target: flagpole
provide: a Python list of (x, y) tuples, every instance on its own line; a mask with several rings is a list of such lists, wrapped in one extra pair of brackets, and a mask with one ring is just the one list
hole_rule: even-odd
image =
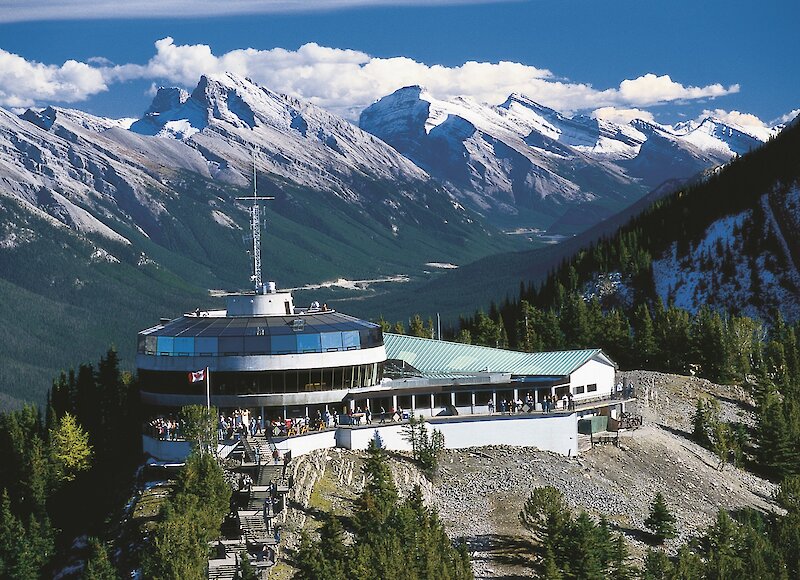
[(207, 409), (210, 410), (210, 369), (207, 365), (206, 370), (206, 385), (207, 405)]

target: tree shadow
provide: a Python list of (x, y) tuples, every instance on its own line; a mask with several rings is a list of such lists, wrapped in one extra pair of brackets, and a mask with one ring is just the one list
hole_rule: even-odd
[(714, 395), (716, 399), (736, 406), (745, 411), (755, 413), (757, 408), (752, 404), (726, 396), (722, 395)]
[[(332, 517), (339, 520), (345, 530), (352, 531), (354, 528), (354, 518), (348, 515), (336, 514), (316, 507), (308, 506), (304, 506), (292, 498), (287, 501), (287, 509), (290, 508), (302, 512), (307, 516), (318, 522), (323, 522), (325, 518)], [(341, 496), (335, 496), (340, 499), (348, 499)]]
[[(477, 561), (484, 560), (506, 565), (517, 566), (527, 569), (533, 568), (534, 563), (535, 545), (528, 539), (502, 534), (486, 534), (469, 537), (465, 539), (468, 549), (472, 552), (480, 552), (471, 558)], [(500, 578), (522, 578), (530, 576), (507, 575)]]
[(668, 425), (656, 422), (656, 423), (660, 428), (677, 436), (684, 438), (688, 440), (693, 441), (690, 431), (674, 427), (668, 426)]
[(653, 546), (659, 545), (654, 535), (648, 531), (629, 527), (617, 524), (618, 523), (608, 522), (611, 529), (616, 531), (643, 543)]

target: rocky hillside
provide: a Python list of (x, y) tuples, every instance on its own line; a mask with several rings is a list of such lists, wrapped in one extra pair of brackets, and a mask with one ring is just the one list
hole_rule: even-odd
[[(703, 392), (719, 399), (722, 419), (751, 424), (753, 420), (750, 403), (740, 390), (695, 378), (647, 372), (626, 373), (641, 395), (636, 408), (644, 417), (644, 427), (624, 434), (620, 447), (598, 446), (574, 459), (530, 448), (490, 447), (445, 452), (438, 477), (431, 484), (400, 454), (392, 462), (393, 474), (402, 492), (419, 482), (429, 503), (437, 508), (452, 537), (465, 538), (469, 545), (477, 578), (530, 577), (528, 538), (517, 516), (532, 486), (552, 485), (561, 490), (575, 511), (584, 510), (595, 516), (605, 514), (616, 528), (624, 534), (636, 559), (641, 559), (646, 546), (644, 521), (655, 493), (661, 491), (678, 520), (682, 535), (667, 546), (673, 546), (710, 524), (719, 508), (733, 510), (747, 506), (766, 511), (776, 509), (770, 498), (775, 485), (730, 465), (719, 471), (716, 457), (689, 439), (691, 417), (697, 396)], [(360, 469), (363, 454), (333, 449), (305, 455), (294, 464), (294, 476), (298, 484), (293, 491), (295, 507), (290, 510), (285, 534), (289, 547), (298, 545), (298, 531), (316, 528), (320, 510), (344, 514), (364, 485)], [(288, 578), (289, 564), (283, 561), (279, 570)]]

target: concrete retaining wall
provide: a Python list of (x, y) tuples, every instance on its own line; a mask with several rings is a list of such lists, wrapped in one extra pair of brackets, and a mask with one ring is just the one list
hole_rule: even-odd
[[(577, 455), (577, 414), (521, 415), (465, 416), (425, 419), (429, 432), (435, 428), (444, 434), (446, 448), (455, 449), (493, 445), (528, 446), (569, 456)], [(293, 458), (317, 449), (338, 448), (363, 450), (367, 448), (371, 440), (379, 438), (384, 449), (410, 451), (410, 444), (405, 439), (404, 423), (374, 423), (370, 425), (356, 427), (344, 426), (319, 432), (315, 432), (276, 441), (276, 446), (282, 451), (291, 450)], [(144, 451), (163, 461), (182, 461), (190, 452), (190, 443), (184, 442), (160, 441), (144, 435), (143, 440)]]

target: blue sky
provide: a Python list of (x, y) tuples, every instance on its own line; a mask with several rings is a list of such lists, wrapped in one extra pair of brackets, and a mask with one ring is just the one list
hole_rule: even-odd
[[(182, 86), (190, 90), (201, 73), (231, 69), (271, 88), (301, 96), (353, 119), (363, 106), (405, 84), (422, 84), (442, 99), (462, 93), (480, 100), (501, 102), (509, 92), (523, 92), (535, 100), (569, 113), (613, 110), (623, 116), (649, 116), (665, 124), (697, 117), (709, 109), (723, 116), (749, 113), (768, 123), (800, 108), (800, 38), (795, 29), (800, 17), (800, 2), (790, 2), (601, 0), (489, 2), (416, 2), (368, 0), (241, 0), (226, 2), (202, 0), (129, 1), (124, 3), (77, 0), (0, 0), (0, 106), (13, 109), (57, 103), (108, 116), (139, 116), (148, 105), (153, 85)], [(754, 123), (758, 120), (738, 115), (740, 121)]]

